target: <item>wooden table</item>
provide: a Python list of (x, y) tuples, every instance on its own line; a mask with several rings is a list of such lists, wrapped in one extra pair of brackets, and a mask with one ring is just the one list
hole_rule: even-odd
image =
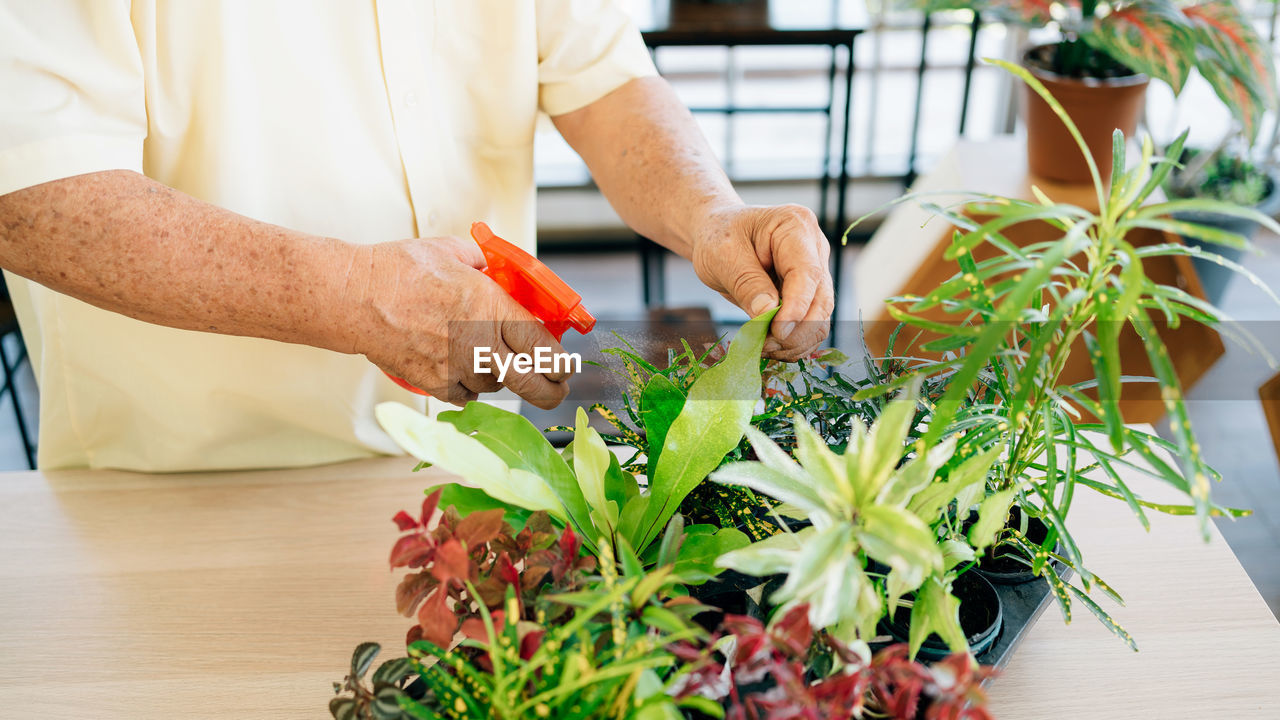
[[(352, 648), (362, 640), (378, 640), (393, 652), (411, 622), (394, 611), (393, 592), (398, 578), (385, 565), (396, 531), (389, 518), (398, 510), (416, 508), (426, 486), (444, 477), (434, 471), (410, 474), (411, 461), (392, 458), (310, 469), (174, 476), (149, 476), (112, 472), (6, 473), (0, 480), (0, 718), (326, 718), (332, 682), (343, 678)], [(998, 718), (1280, 718), (1280, 628), (1219, 535), (1202, 545), (1191, 520), (1152, 516), (1152, 534), (1145, 535), (1120, 502), (1104, 501), (1082, 489), (1071, 518), (1093, 567), (1129, 600), (1115, 615), (1137, 638), (1143, 652), (1132, 654), (1080, 607), (1071, 626), (1064, 626), (1056, 609), (1049, 608), (990, 691)]]

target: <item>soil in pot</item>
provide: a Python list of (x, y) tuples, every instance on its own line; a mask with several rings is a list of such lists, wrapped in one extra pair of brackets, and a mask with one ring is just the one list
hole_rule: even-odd
[[(1077, 126), (1097, 165), (1104, 183), (1110, 176), (1112, 133), (1119, 127), (1128, 138), (1133, 135), (1144, 105), (1149, 77), (1132, 71), (1101, 53), (1061, 43), (1032, 47), (1024, 54), (1023, 64), (1054, 96)], [(1032, 175), (1064, 183), (1083, 184), (1092, 182), (1087, 163), (1066, 126), (1054, 113), (1046, 102), (1024, 84), (1024, 104), (1028, 138), (1028, 167)], [(1076, 64), (1085, 71), (1078, 78), (1062, 74), (1059, 52), (1080, 52), (1086, 60)]]
[[(1000, 597), (994, 586), (977, 572), (966, 572), (953, 581), (952, 592), (960, 602), (959, 613), (960, 624), (973, 655), (979, 655), (993, 645), (1000, 635), (1003, 625), (1003, 613)], [(882, 629), (899, 642), (907, 642), (909, 637), (910, 608), (898, 607), (891, 621), (882, 623)], [(923, 643), (918, 653), (920, 659), (932, 661), (942, 660), (952, 653), (945, 640), (932, 633)]]
[[(1018, 556), (1018, 549), (1009, 545), (1003, 545), (997, 548), (990, 548), (979, 561), (977, 571), (993, 583), (1002, 584), (1017, 584), (1032, 581), (1037, 577), (1031, 570), (1029, 560), (1025, 561)], [(1049, 528), (1040, 518), (1030, 517), (1027, 521), (1026, 537), (1033, 545), (1041, 545), (1049, 535)], [(1020, 528), (1023, 514), (1020, 507), (1013, 506), (1005, 528)], [(1060, 543), (1055, 546), (1057, 552), (1061, 553)]]

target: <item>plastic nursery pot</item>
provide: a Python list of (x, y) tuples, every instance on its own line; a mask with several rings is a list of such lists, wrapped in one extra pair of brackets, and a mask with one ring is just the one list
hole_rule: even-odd
[[(1198, 211), (1172, 213), (1176, 220), (1218, 228), (1251, 239), (1260, 225), (1254, 220), (1219, 213)], [(1235, 271), (1206, 259), (1193, 257), (1192, 261), (1207, 300), (1214, 305), (1219, 304)], [(1280, 177), (1274, 172), (1268, 172), (1269, 193), (1253, 208), (1265, 215), (1273, 216), (1280, 212)], [(1244, 249), (1203, 242), (1199, 239), (1181, 235), (1181, 240), (1188, 246), (1199, 247), (1233, 261), (1237, 261), (1244, 255)]]
[[(778, 589), (785, 580), (785, 575), (762, 578), (747, 575), (730, 570), (726, 570), (716, 577), (702, 584), (689, 586), (689, 595), (700, 603), (717, 609), (726, 614), (744, 615), (763, 620), (768, 616), (766, 598)], [(698, 616), (694, 619), (709, 630), (714, 630), (721, 618), (711, 613)]]
[[(1127, 137), (1132, 137), (1143, 108), (1149, 79), (1146, 75), (1137, 73), (1104, 78), (1077, 78), (1061, 76), (1049, 70), (1056, 44), (1034, 46), (1023, 55), (1023, 66), (1050, 91), (1079, 129), (1104, 181), (1109, 177), (1112, 158), (1112, 135), (1118, 127)], [(1024, 114), (1027, 127), (1027, 153), (1028, 169), (1033, 176), (1070, 184), (1086, 184), (1092, 181), (1086, 161), (1066, 126), (1043, 99), (1024, 83), (1022, 87)]]
[[(976, 572), (966, 572), (954, 580), (952, 591), (960, 602), (959, 614), (961, 627), (964, 633), (972, 655), (977, 656), (989, 649), (999, 637), (1003, 626), (1003, 612), (1002, 601), (994, 585)], [(898, 642), (909, 642), (910, 608), (899, 607), (895, 612), (891, 621), (882, 621), (882, 630)], [(936, 634), (931, 634), (922, 644), (918, 654), (919, 659), (931, 661), (941, 660), (953, 653), (946, 642)]]
[[(1018, 552), (1015, 548), (1005, 545), (998, 549), (992, 547), (979, 559), (976, 571), (994, 584), (1012, 585), (1034, 581), (1038, 577), (1032, 571), (1028, 561), (1024, 562), (1021, 558), (1011, 556)], [(1041, 545), (1048, 536), (1049, 528), (1040, 518), (1032, 517), (1027, 520), (1026, 538), (1034, 545)], [(1011, 510), (1006, 528), (1017, 528), (1021, 526), (1022, 516), (1022, 509), (1015, 505)], [(1055, 545), (1055, 552), (1060, 555), (1063, 549), (1060, 542)]]

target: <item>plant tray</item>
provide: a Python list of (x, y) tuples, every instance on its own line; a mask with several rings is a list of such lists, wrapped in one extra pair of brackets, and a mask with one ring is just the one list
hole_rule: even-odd
[[(1011, 658), (1014, 651), (1040, 616), (1049, 607), (1056, 604), (1047, 580), (1041, 576), (1031, 581), (1012, 585), (994, 584), (1002, 604), (1003, 624), (999, 637), (991, 647), (975, 657), (980, 664), (1003, 668)], [(1070, 579), (1071, 569), (1055, 565), (1055, 570), (1064, 582)]]
[[(1002, 610), (1002, 626), (995, 642), (986, 650), (975, 656), (976, 661), (982, 665), (1003, 668), (1011, 658), (1014, 651), (1040, 616), (1055, 602), (1048, 581), (1041, 576), (1030, 581), (1016, 584), (992, 583), (1000, 599)], [(1071, 569), (1056, 564), (1054, 568), (1064, 583), (1071, 578)], [(889, 642), (870, 644), (873, 651), (888, 646)]]

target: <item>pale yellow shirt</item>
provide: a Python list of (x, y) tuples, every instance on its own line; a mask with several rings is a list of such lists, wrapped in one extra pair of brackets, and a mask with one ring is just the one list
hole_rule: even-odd
[[(581, 107), (654, 68), (636, 29), (615, 0), (0, 0), (0, 194), (69, 176), (108, 169), (131, 169), (206, 201), (254, 218), (307, 232), (363, 243), (449, 234), (463, 237), (477, 219), (529, 250), (535, 245), (533, 142), (538, 111), (555, 116)], [(7, 274), (41, 391), (39, 463), (46, 468), (85, 466), (160, 471), (306, 465), (397, 451), (372, 418), (372, 407), (382, 400), (416, 401), (363, 359), (296, 345), (168, 329), (107, 312)]]

